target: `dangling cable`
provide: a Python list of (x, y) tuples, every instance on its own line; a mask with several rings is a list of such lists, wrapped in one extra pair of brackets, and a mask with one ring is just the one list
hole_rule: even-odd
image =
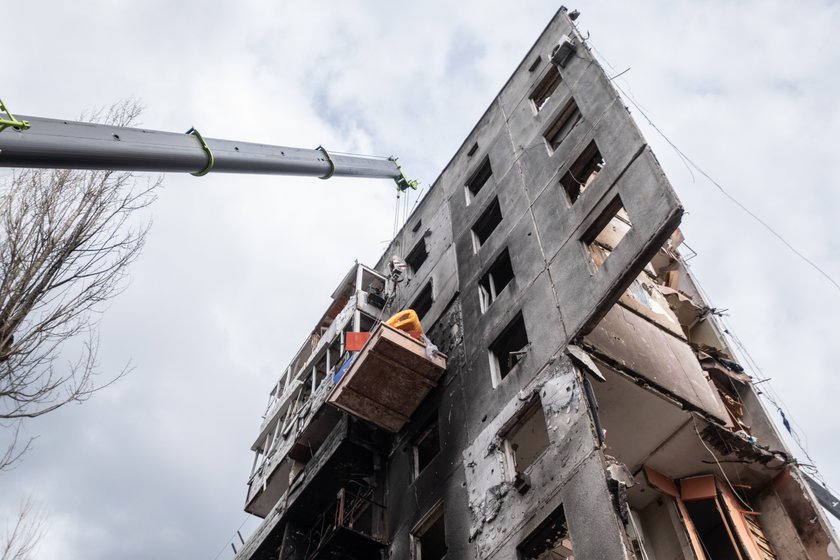
[(396, 238), (398, 230), (399, 217), (400, 211), (400, 191), (397, 189), (396, 194), (395, 207), (393, 228), (392, 235), (392, 242)]

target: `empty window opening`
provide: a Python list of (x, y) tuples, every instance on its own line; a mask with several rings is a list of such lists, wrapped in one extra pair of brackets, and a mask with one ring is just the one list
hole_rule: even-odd
[(593, 140), (583, 151), (564, 175), (560, 178), (560, 183), (568, 199), (569, 204), (574, 204), (580, 195), (594, 180), (604, 165), (604, 161), (595, 142)]
[(572, 543), (562, 505), (560, 506), (541, 524), (533, 532), (518, 548), (519, 558), (523, 560), (573, 560)]
[(376, 318), (359, 311), (358, 316), (359, 321), (357, 327), (355, 320), (350, 321), (344, 326), (343, 331), (345, 332), (370, 332), (378, 322)]
[(411, 533), (413, 553), (412, 560), (443, 560), (447, 552), (443, 506), (442, 502), (438, 502), (431, 512), (422, 519)]
[(515, 424), (508, 431), (504, 437), (507, 472), (512, 480), (520, 480), (524, 473), (549, 446), (549, 438), (545, 415), (539, 399), (535, 399), (519, 417)]
[(505, 249), (499, 256), (484, 275), (479, 281), (479, 289), (480, 305), (482, 313), (486, 312), (490, 305), (514, 278), (514, 275), (508, 249)]
[(478, 145), (476, 141), (467, 153), (468, 158), (469, 157), (471, 157), (477, 152), (478, 148)]
[(711, 474), (680, 479), (680, 504), (684, 511), (683, 516), (687, 531), (695, 536), (701, 542), (694, 548), (702, 548), (708, 558), (727, 560), (761, 558), (767, 560), (775, 560), (777, 556), (756, 518), (756, 513), (742, 497), (736, 495), (732, 487), (723, 484)]
[(728, 529), (714, 500), (706, 500), (685, 502), (685, 506), (694, 525), (703, 547), (710, 558), (725, 560), (735, 560), (741, 558), (732, 541)]
[(529, 345), (526, 329), (522, 314), (520, 312), (505, 328), (490, 347), (491, 371), (493, 378), (494, 386), (498, 385), (510, 372), (522, 358), (525, 354)]
[(533, 72), (539, 67), (542, 62), (541, 56), (538, 56), (531, 65), (528, 70), (529, 72)]
[(581, 115), (575, 100), (571, 98), (544, 133), (544, 137), (550, 154), (554, 152), (568, 135), (574, 127), (581, 119)]
[(530, 99), (536, 112), (540, 111), (553, 94), (562, 81), (562, 78), (558, 69), (555, 65), (551, 65), (546, 74), (540, 81), (532, 93)]
[(433, 420), (425, 426), (414, 440), (413, 445), (413, 475), (415, 479), (419, 476), (432, 460), (437, 456), (440, 451), (440, 445), (439, 426), (437, 418), (437, 413)]
[(421, 238), (420, 240), (406, 257), (405, 260), (412, 272), (416, 274), (419, 269), (426, 260), (428, 256), (428, 250), (426, 245), (425, 238)]
[(434, 301), (433, 298), (433, 289), (432, 280), (429, 280), (410, 306), (417, 314), (421, 320), (428, 312), (431, 308)]
[(596, 271), (605, 261), (631, 229), (632, 225), (628, 215), (624, 209), (620, 196), (617, 195), (592, 225), (582, 239), (588, 250), (593, 267)]
[(417, 223), (412, 227), (411, 231), (414, 233), (415, 233), (419, 230), (422, 225), (422, 220), (418, 219)]
[(484, 159), (470, 177), (465, 184), (467, 205), (471, 202), (472, 198), (476, 196), (486, 183), (492, 174), (492, 169), (490, 165), (489, 157), (485, 157)]
[(476, 254), (479, 249), (486, 241), (502, 220), (502, 215), (498, 198), (495, 198), (482, 213), (475, 223), (472, 228), (473, 248)]

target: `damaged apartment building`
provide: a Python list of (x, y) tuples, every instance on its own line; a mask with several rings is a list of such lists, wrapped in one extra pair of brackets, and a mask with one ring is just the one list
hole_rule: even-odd
[[(839, 559), (840, 549), (825, 514), (758, 399), (756, 387), (738, 363), (681, 256), (681, 204), (630, 115), (564, 9), (560, 9), (375, 266), (354, 265), (338, 284), (328, 307), (272, 389), (259, 434), (253, 441), (254, 465), (247, 485), (246, 510), (264, 520), (237, 552), (238, 560), (647, 559)], [(427, 339), (387, 320), (409, 309), (416, 311)]]

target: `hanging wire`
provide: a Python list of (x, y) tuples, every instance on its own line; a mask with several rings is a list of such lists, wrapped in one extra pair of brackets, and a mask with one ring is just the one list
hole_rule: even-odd
[[(652, 120), (643, 106), (632, 93), (632, 86), (624, 76), (626, 70), (615, 74), (609, 79), (619, 92), (636, 108), (649, 124), (675, 152), (690, 174), (694, 183), (695, 177), (692, 168), (698, 172), (720, 191), (729, 200), (758, 223), (768, 232), (788, 248), (793, 254), (818, 273), (840, 291), (840, 284), (826, 271), (796, 248), (770, 225), (724, 189), (722, 185), (684, 153)], [(724, 328), (724, 334), (728, 337), (759, 382), (765, 384), (757, 393), (775, 407), (792, 439), (811, 464), (797, 463), (800, 468), (807, 469), (826, 488), (834, 494), (839, 494), (829, 486), (815, 464), (807, 449), (807, 437), (803, 429), (790, 414), (786, 414), (784, 410), (789, 409), (770, 382), (770, 378), (766, 376), (736, 334), (730, 324), (720, 316), (719, 320)], [(587, 37), (586, 43), (598, 57), (616, 73), (615, 68)], [(696, 278), (691, 276), (705, 300), (711, 304), (711, 300)], [(626, 90), (617, 83), (619, 79), (626, 85)]]
[(429, 187), (429, 185), (425, 185), (418, 193), (414, 203), (411, 209), (412, 213), (422, 199), (425, 192)]
[(396, 238), (398, 230), (399, 223), (400, 209), (400, 197), (401, 195), (399, 190), (397, 190), (396, 195), (394, 215), (394, 219), (392, 235), (392, 242)]
[[(689, 157), (654, 123), (640, 103), (614, 80), (613, 84), (622, 94), (640, 113), (648, 123), (678, 155), (689, 170), (694, 182), (694, 175), (691, 168), (695, 170), (719, 190), (723, 195), (760, 225), (768, 232), (775, 237), (802, 261), (821, 275), (840, 292), (840, 283), (815, 262), (806, 256), (768, 223), (731, 194), (717, 181)], [(593, 51), (603, 58), (599, 51), (588, 41)], [(628, 83), (621, 74), (616, 76), (617, 79), (620, 75), (625, 83)]]
[(247, 513), (245, 518), (238, 528), (234, 532), (225, 544), (221, 548), (218, 553), (214, 556), (213, 560), (218, 560), (222, 553), (227, 549), (230, 544), (234, 542), (234, 539), (248, 521), (250, 517)]
[[(798, 466), (809, 471), (816, 480), (835, 495), (840, 494), (829, 485), (816, 466), (814, 460), (809, 453), (804, 428), (791, 415), (784, 412), (785, 408), (790, 411), (790, 407), (786, 404), (762, 369), (747, 349), (729, 322), (722, 317), (716, 319), (722, 324), (724, 336), (729, 340), (736, 351), (740, 362), (747, 366), (752, 376), (758, 379), (763, 387), (756, 393), (773, 406), (780, 415), (788, 420), (792, 425), (788, 432), (796, 445), (811, 464), (802, 463), (797, 461)], [(708, 293), (696, 277), (692, 274), (691, 278), (704, 300), (712, 306), (715, 306)]]

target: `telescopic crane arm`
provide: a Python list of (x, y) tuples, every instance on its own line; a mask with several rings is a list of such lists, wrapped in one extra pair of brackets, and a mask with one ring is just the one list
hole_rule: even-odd
[(325, 179), (335, 176), (381, 178), (393, 178), (399, 190), (416, 189), (417, 183), (406, 178), (396, 159), (331, 153), (322, 147), (308, 149), (206, 138), (192, 128), (186, 134), (28, 116), (14, 117), (0, 100), (0, 167), (82, 169), (158, 172), (186, 172), (200, 176), (209, 172), (309, 176)]

